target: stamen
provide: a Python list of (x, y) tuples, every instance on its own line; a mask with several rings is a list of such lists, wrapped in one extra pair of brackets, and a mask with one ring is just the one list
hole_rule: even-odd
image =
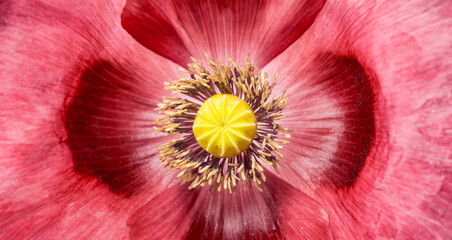
[(278, 171), (277, 165), (283, 165), (279, 159), (284, 157), (278, 149), (289, 142), (278, 137), (290, 138), (289, 130), (276, 123), (277, 120), (284, 118), (282, 111), (287, 105), (288, 99), (284, 94), (278, 97), (274, 96), (269, 100), (277, 78), (270, 84), (266, 72), (263, 78), (260, 71), (246, 58), (242, 69), (229, 57), (230, 66), (220, 63), (216, 63), (207, 56), (208, 64), (208, 70), (203, 66), (201, 62), (193, 58), (188, 70), (180, 69), (190, 77), (181, 77), (176, 81), (165, 83), (165, 88), (175, 93), (181, 93), (186, 95), (188, 99), (174, 98), (163, 98), (163, 103), (158, 104), (157, 110), (166, 116), (156, 120), (156, 133), (165, 133), (169, 136), (180, 133), (183, 137), (168, 142), (158, 148), (162, 165), (169, 168), (169, 172), (180, 170), (176, 177), (181, 179), (181, 184), (191, 182), (188, 188), (192, 189), (209, 185), (212, 192), (224, 189), (231, 194), (242, 180), (245, 190), (247, 185), (254, 186), (261, 191), (262, 185), (266, 180), (264, 173), (265, 169), (260, 163), (268, 164)]

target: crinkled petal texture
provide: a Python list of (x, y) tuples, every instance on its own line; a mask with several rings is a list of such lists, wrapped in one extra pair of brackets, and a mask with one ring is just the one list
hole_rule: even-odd
[(329, 215), (334, 237), (338, 239), (448, 239), (452, 237), (452, 215), (450, 207), (452, 200), (452, 138), (451, 76), (452, 60), (449, 55), (452, 49), (450, 42), (452, 26), (451, 3), (444, 1), (418, 1), (409, 2), (391, 1), (328, 1), (314, 24), (301, 38), (269, 64), (264, 70), (271, 73), (280, 72), (281, 78), (277, 86), (278, 93), (286, 89), (292, 95), (282, 123), (293, 130), (291, 145), (283, 150), (287, 167), (281, 169), (281, 177), (322, 204)]
[[(49, 0), (45, 1), (0, 1), (0, 77), (2, 84), (0, 91), (0, 128), (2, 139), (0, 143), (0, 238), (5, 239), (256, 239), (412, 239), (446, 239), (452, 237), (451, 211), (451, 105), (450, 60), (451, 4), (445, 1), (414, 0), (408, 3), (396, 1), (317, 1), (313, 0), (276, 2), (258, 1), (142, 1), (106, 2)], [(190, 56), (201, 57), (205, 52), (223, 61), (228, 55), (238, 60), (248, 53), (259, 68), (269, 63), (265, 70), (271, 73), (281, 72), (276, 91), (288, 90), (292, 95), (283, 124), (295, 130), (289, 146), (284, 149), (286, 167), (277, 176), (269, 172), (262, 194), (255, 189), (239, 190), (231, 196), (224, 193), (211, 193), (206, 189), (190, 191), (173, 183), (159, 163), (156, 148), (167, 139), (152, 135), (156, 105), (165, 94), (162, 82), (177, 79), (176, 63), (184, 67)]]
[(173, 63), (154, 54), (139, 44), (121, 27), (120, 16), (124, 3), (81, 1), (74, 3), (66, 1), (1, 1), (0, 6), (0, 77), (2, 85), (0, 92), (0, 130), (1, 134), (0, 149), (0, 239), (126, 239), (130, 235), (126, 222), (128, 216), (170, 183), (166, 173), (160, 169), (156, 148), (163, 140), (152, 135), (152, 125), (156, 115), (153, 110), (161, 99), (163, 79), (176, 78), (176, 67)]
[[(175, 236), (190, 238), (220, 238), (224, 239), (251, 238), (331, 238), (332, 234), (327, 213), (317, 202), (277, 177), (268, 177), (273, 180), (263, 193), (250, 189), (230, 197), (225, 194), (210, 194), (207, 189), (197, 192), (178, 186), (172, 187), (172, 177), (159, 164), (156, 147), (168, 139), (152, 135), (156, 105), (165, 94), (162, 82), (177, 79), (175, 60), (157, 50), (153, 53), (141, 45), (121, 27), (120, 16), (124, 3), (82, 2), (72, 5), (64, 1), (22, 2), (7, 1), (1, 4), (1, 76), (2, 82), (1, 99), (4, 104), (0, 108), (2, 120), (0, 127), (2, 134), (0, 202), (0, 237), (8, 239), (119, 239), (153, 237), (153, 230), (157, 235), (168, 239), (172, 230)], [(311, 24), (323, 3), (316, 2), (310, 16), (294, 30), (299, 36)], [(252, 23), (257, 13), (251, 12), (238, 20)], [(170, 219), (168, 232), (162, 225), (162, 218)], [(280, 48), (264, 58), (266, 62), (284, 48)], [(174, 210), (181, 214), (168, 218), (165, 214)], [(184, 221), (183, 229), (176, 228), (179, 221)], [(297, 38), (292, 37), (285, 47)], [(166, 60), (155, 53), (171, 59)], [(156, 224), (149, 225), (147, 219)], [(253, 29), (247, 26), (245, 32)]]
[(189, 57), (202, 58), (206, 52), (213, 58), (223, 61), (230, 56), (236, 61), (241, 61), (245, 55), (250, 55), (256, 65), (263, 66), (298, 39), (311, 25), (324, 5), (325, 0), (301, 0), (273, 1), (253, 0), (249, 1), (235, 0), (224, 1), (220, 0), (206, 1), (191, 0), (183, 1), (174, 0), (166, 1), (142, 0), (128, 0), (122, 15), (122, 25), (136, 40), (151, 50), (183, 66), (191, 62)]

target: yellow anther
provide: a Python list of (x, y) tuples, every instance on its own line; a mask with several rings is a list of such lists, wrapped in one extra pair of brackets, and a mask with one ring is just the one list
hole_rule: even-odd
[(217, 158), (231, 158), (246, 150), (251, 144), (256, 133), (257, 123), (254, 113), (249, 105), (241, 99), (233, 95), (227, 94), (217, 94), (206, 100), (200, 108), (195, 119), (193, 126), (193, 132), (196, 139), (202, 148)]

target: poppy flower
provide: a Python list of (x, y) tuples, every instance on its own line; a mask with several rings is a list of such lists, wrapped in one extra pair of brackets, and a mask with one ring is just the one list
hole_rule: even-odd
[[(292, 1), (162, 1), (140, 0), (116, 1), (7, 1), (0, 1), (0, 128), (1, 132), (0, 151), (0, 238), (5, 239), (435, 239), (451, 239), (452, 166), (451, 53), (452, 7), (447, 1), (330, 1), (314, 0)], [(180, 78), (200, 80), (205, 72), (195, 74), (187, 66), (196, 58), (206, 67), (209, 63), (206, 52), (216, 65), (234, 71), (230, 58), (250, 74), (250, 80), (266, 72), (271, 76), (280, 75), (272, 89), (274, 97), (291, 95), (281, 115), (265, 115), (271, 122), (292, 130), (285, 146), (268, 153), (282, 163), (277, 172), (269, 163), (259, 159), (265, 178), (257, 176), (260, 185), (246, 183), (256, 181), (250, 169), (234, 191), (211, 191), (208, 181), (203, 183), (189, 175), (185, 185), (175, 178), (182, 170), (169, 173), (161, 164), (161, 147), (179, 136), (154, 135), (162, 126), (160, 110), (163, 96), (184, 99), (184, 94), (171, 94), (163, 84)], [(225, 151), (218, 155), (204, 146), (206, 159), (230, 157)], [(255, 137), (263, 132), (257, 115)], [(256, 112), (267, 105), (255, 106), (248, 101), (249, 107)], [(186, 120), (189, 135), (193, 121)], [(263, 139), (255, 139), (263, 149)], [(196, 95), (202, 91), (196, 88), (191, 93)], [(221, 183), (229, 184), (221, 174)]]

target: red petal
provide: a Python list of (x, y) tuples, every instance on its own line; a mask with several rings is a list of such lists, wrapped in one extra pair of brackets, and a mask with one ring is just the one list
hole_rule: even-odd
[(273, 175), (269, 174), (267, 188), (261, 193), (254, 189), (236, 190), (231, 196), (224, 191), (211, 193), (205, 188), (199, 191), (188, 191), (185, 186), (176, 186), (169, 189), (158, 196), (136, 212), (128, 221), (131, 228), (131, 238), (136, 239), (164, 239), (170, 237), (177, 239), (304, 239), (328, 239), (332, 237), (328, 221), (328, 216), (321, 206), (299, 191)]
[(190, 62), (188, 55), (200, 58), (206, 53), (213, 57), (223, 61), (229, 56), (238, 61), (242, 60), (244, 56), (249, 54), (258, 66), (263, 66), (285, 49), (303, 34), (311, 25), (324, 4), (325, 0), (316, 0), (269, 2), (257, 0), (249, 1), (183, 1), (163, 2), (129, 0), (124, 10), (122, 21), (124, 28), (138, 41), (153, 51), (174, 61), (184, 66)]
[[(286, 123), (297, 121), (300, 125), (290, 124), (295, 130), (293, 143), (285, 150), (289, 167), (282, 170), (282, 177), (308, 193), (325, 207), (330, 216), (335, 237), (342, 239), (394, 238), (405, 239), (446, 239), (452, 237), (452, 213), (449, 207), (452, 196), (450, 180), (452, 172), (451, 156), (452, 142), (449, 131), (452, 127), (451, 96), (450, 72), (452, 62), (447, 54), (450, 50), (448, 29), (452, 28), (450, 4), (443, 1), (418, 1), (409, 2), (389, 1), (370, 4), (366, 1), (358, 2), (331, 1), (327, 4), (316, 22), (306, 34), (271, 63), (265, 71), (281, 73), (279, 91), (286, 87), (293, 95), (288, 107)], [(367, 139), (349, 138), (355, 134), (369, 137), (368, 118), (357, 117), (366, 106), (371, 107), (374, 113), (375, 138), (368, 152), (363, 151)], [(333, 87), (344, 82), (338, 81), (333, 84), (320, 80), (337, 68), (335, 76), (356, 87), (339, 91)], [(330, 169), (343, 169), (342, 173), (357, 178), (343, 178), (344, 182), (354, 179), (353, 184), (344, 186), (328, 184), (339, 175)], [(372, 93), (364, 89), (359, 91), (366, 99), (373, 98), (372, 105), (367, 100), (350, 102), (341, 99), (353, 99), (363, 80), (368, 82)], [(352, 59), (356, 63), (344, 68), (342, 61), (336, 61), (331, 67), (331, 59), (316, 60), (325, 53), (345, 59)], [(344, 151), (344, 145), (349, 153), (339, 165), (333, 156)], [(361, 167), (349, 168), (355, 156), (364, 160)], [(354, 109), (355, 118), (348, 118), (346, 113)], [(315, 115), (320, 121), (305, 121)], [(347, 139), (341, 136), (348, 132)], [(307, 128), (314, 129), (306, 133)], [(331, 87), (324, 88), (325, 83)]]
[[(86, 72), (82, 75), (85, 69), (99, 58), (115, 67), (124, 69), (133, 74), (127, 75), (128, 80), (137, 80), (131, 83), (138, 84), (145, 80), (154, 87), (159, 86), (157, 81), (170, 75), (173, 80), (172, 65), (146, 50), (126, 33), (118, 23), (122, 4), (85, 2), (79, 1), (72, 3), (64, 0), (40, 2), (34, 1), (9, 1), (8, 15), (0, 17), (5, 24), (0, 27), (0, 77), (2, 84), (0, 91), (0, 136), (0, 182), (0, 239), (126, 239), (129, 233), (124, 221), (128, 216), (145, 202), (152, 198), (167, 181), (127, 198), (122, 195), (113, 194), (101, 178), (86, 177), (75, 172), (71, 149), (65, 143), (68, 139), (63, 120), (65, 106), (72, 102), (72, 96), (77, 95), (76, 91), (80, 78), (86, 79)], [(167, 173), (150, 169), (142, 170), (149, 179), (162, 179)], [(98, 73), (98, 83), (113, 79), (107, 77), (116, 76), (115, 72), (107, 74), (99, 70), (90, 73)], [(152, 98), (145, 100), (154, 105), (158, 97), (151, 94)], [(110, 97), (114, 87), (110, 86), (105, 87)], [(124, 99), (125, 90), (116, 97)], [(102, 153), (102, 149), (86, 149)], [(81, 121), (85, 124), (90, 115)], [(99, 124), (106, 120), (97, 118)], [(154, 117), (141, 112), (148, 118)], [(158, 92), (153, 87), (152, 92)], [(100, 131), (104, 130), (98, 125)]]

